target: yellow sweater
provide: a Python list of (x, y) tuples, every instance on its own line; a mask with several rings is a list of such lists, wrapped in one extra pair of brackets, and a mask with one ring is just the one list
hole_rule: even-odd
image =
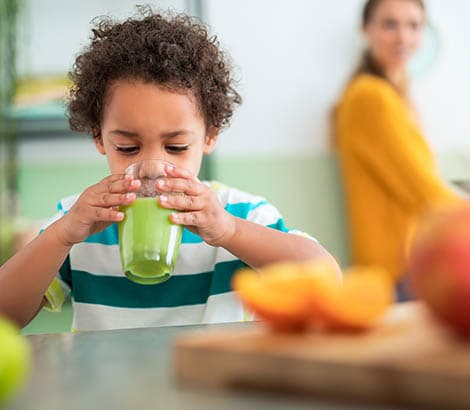
[(380, 78), (369, 75), (360, 75), (350, 83), (339, 104), (335, 123), (336, 143), (347, 201), (347, 207), (353, 263), (363, 265), (378, 265), (384, 267), (395, 279), (405, 272), (404, 257), (406, 240), (417, 219), (422, 213), (435, 206), (460, 201), (460, 197), (441, 180), (431, 151), (412, 118), (402, 98), (390, 84)]

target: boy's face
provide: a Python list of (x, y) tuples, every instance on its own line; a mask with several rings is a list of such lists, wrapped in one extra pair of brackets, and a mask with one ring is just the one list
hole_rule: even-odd
[(179, 167), (187, 169), (197, 176), (201, 165), (203, 154), (209, 154), (215, 147), (217, 140), (217, 129), (206, 130), (205, 122), (194, 100), (191, 96), (170, 91), (151, 83), (145, 83), (139, 80), (121, 80), (110, 86), (104, 109), (101, 130), (101, 135), (95, 138), (96, 147), (100, 153), (107, 156), (109, 167), (112, 174), (123, 173), (128, 166), (132, 163), (146, 159), (161, 159), (172, 163)]

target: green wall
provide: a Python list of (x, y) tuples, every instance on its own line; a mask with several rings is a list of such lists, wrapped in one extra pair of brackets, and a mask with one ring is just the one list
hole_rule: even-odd
[(344, 201), (336, 161), (331, 153), (318, 153), (310, 156), (261, 156), (240, 158), (236, 157), (215, 157), (214, 168), (216, 178), (228, 185), (264, 196), (279, 209), (286, 221), (287, 226), (305, 231), (319, 240), (343, 265), (347, 265), (349, 257), (344, 210)]
[(107, 175), (107, 165), (105, 161), (100, 162), (96, 161), (80, 162), (76, 161), (64, 162), (52, 162), (39, 161), (35, 162), (29, 162), (20, 164), (19, 181), (21, 216), (32, 219), (42, 219), (50, 217), (56, 212), (58, 201), (62, 198), (81, 191), (87, 187), (97, 182)]
[(69, 332), (71, 329), (73, 311), (71, 303), (67, 301), (64, 305), (61, 312), (51, 312), (44, 309), (25, 327), (22, 329), (21, 333), (27, 335), (33, 334), (54, 333), (60, 333)]

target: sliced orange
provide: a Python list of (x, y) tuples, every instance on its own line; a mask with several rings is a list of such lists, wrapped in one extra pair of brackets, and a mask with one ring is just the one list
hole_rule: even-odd
[(393, 285), (386, 272), (377, 268), (352, 268), (346, 271), (342, 279), (332, 265), (327, 261), (306, 263), (283, 263), (271, 265), (256, 272), (250, 269), (244, 269), (236, 274), (233, 281), (233, 287), (247, 307), (274, 329), (281, 330), (300, 330), (310, 327), (343, 331), (367, 329), (372, 326), (393, 302), (394, 292)]
[(382, 316), (394, 301), (394, 289), (393, 284), (386, 272), (378, 268), (357, 268), (351, 268), (345, 272), (342, 286), (335, 291), (322, 293), (322, 298), (315, 301), (316, 305), (316, 309), (322, 312), (327, 327), (336, 330), (363, 330), (373, 326), (377, 319)]
[(322, 322), (323, 318), (315, 309), (315, 305), (312, 301), (312, 294), (320, 294), (327, 289), (340, 286), (340, 278), (331, 264), (325, 260), (320, 262), (294, 263), (279, 263), (264, 268), (258, 272), (246, 268), (235, 275), (233, 282), (233, 286), (246, 306), (272, 327), (279, 330), (301, 330), (308, 326)]

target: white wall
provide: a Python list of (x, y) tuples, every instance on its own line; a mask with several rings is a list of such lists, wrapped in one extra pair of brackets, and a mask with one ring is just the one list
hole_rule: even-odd
[(414, 91), (415, 100), (419, 108), (426, 135), (431, 144), (438, 148), (453, 148), (463, 146), (470, 147), (470, 76), (470, 54), (469, 49), (470, 27), (468, 23), (470, 14), (470, 0), (427, 0), (429, 13), (440, 35), (442, 46), (439, 58), (435, 66), (415, 82)]
[(91, 20), (98, 16), (108, 15), (114, 18), (121, 19), (129, 17), (136, 12), (135, 4), (150, 4), (156, 9), (160, 8), (164, 9), (169, 8), (178, 11), (187, 10), (187, 0), (149, 0), (145, 1), (127, 0), (25, 0), (25, 10), (22, 14), (20, 22), (20, 38), (19, 73), (24, 74), (64, 73), (69, 70), (81, 48), (89, 43)]
[[(232, 56), (239, 68), (240, 88), (245, 101), (234, 119), (232, 127), (222, 135), (218, 154), (277, 153), (307, 153), (328, 148), (328, 119), (329, 111), (356, 62), (362, 46), (362, 39), (359, 33), (359, 18), (363, 0), (206, 0), (207, 19), (213, 31)], [(470, 104), (468, 100), (470, 93), (470, 55), (466, 41), (470, 36), (468, 21), (470, 2), (466, 0), (427, 0), (429, 13), (440, 34), (442, 49), (437, 63), (415, 81), (413, 89), (426, 134), (433, 145), (443, 148), (465, 145), (470, 138)]]
[[(222, 135), (218, 153), (223, 154), (272, 153), (307, 153), (327, 149), (328, 117), (330, 109), (357, 60), (362, 44), (359, 28), (359, 16), (363, 0), (203, 0), (209, 25), (237, 64), (244, 103), (236, 114), (231, 128)], [(465, 145), (470, 137), (470, 79), (470, 56), (467, 43), (470, 36), (470, 26), (467, 21), (470, 14), (470, 0), (427, 0), (430, 17), (438, 28), (442, 44), (439, 60), (433, 67), (414, 82), (413, 91), (427, 137), (434, 146), (445, 149)], [(28, 45), (21, 54), (20, 68), (22, 73), (66, 72), (70, 67), (75, 55), (88, 40), (91, 19), (97, 15), (110, 13), (117, 17), (127, 16), (134, 11), (135, 0), (27, 0), (28, 12), (24, 18), (22, 36), (26, 38)], [(193, 0), (148, 1), (162, 7), (170, 6), (177, 10), (191, 9)]]

